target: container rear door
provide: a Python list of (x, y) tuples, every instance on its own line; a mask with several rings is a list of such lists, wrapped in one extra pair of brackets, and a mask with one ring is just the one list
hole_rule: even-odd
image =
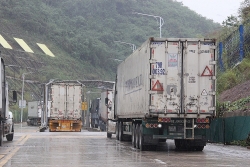
[(178, 40), (177, 42), (151, 42), (151, 60), (153, 61), (151, 65), (151, 77), (152, 75), (151, 84), (151, 112), (160, 114), (161, 113), (175, 113), (179, 112), (180, 108), (180, 103), (181, 85), (180, 87), (181, 82), (180, 78), (181, 66), (180, 67), (181, 61), (181, 49), (178, 44)]
[(81, 98), (82, 90), (81, 86), (72, 84), (68, 84), (65, 86), (66, 92), (66, 113), (65, 113), (67, 118), (76, 119), (82, 118), (81, 117)]
[(52, 85), (51, 96), (52, 99), (51, 108), (50, 114), (51, 113), (50, 117), (53, 118), (62, 118), (66, 117), (66, 110), (65, 112), (66, 104), (66, 86), (64, 85)]
[(171, 40), (162, 42), (151, 42), (151, 58), (150, 62), (151, 66), (150, 87), (150, 112), (154, 114), (167, 114), (176, 118), (176, 114), (190, 114), (195, 118), (197, 114), (212, 114), (215, 110), (215, 67), (216, 63), (214, 42), (210, 40), (208, 41), (200, 41), (197, 39), (193, 39), (189, 41), (175, 39), (172, 42)]
[(183, 87), (184, 95), (183, 108), (185, 113), (190, 114), (196, 113), (203, 114), (213, 113), (215, 109), (215, 68), (215, 55), (214, 44), (213, 42), (199, 41), (201, 42), (196, 41), (192, 42), (188, 42), (182, 44), (186, 47), (184, 47), (183, 66)]

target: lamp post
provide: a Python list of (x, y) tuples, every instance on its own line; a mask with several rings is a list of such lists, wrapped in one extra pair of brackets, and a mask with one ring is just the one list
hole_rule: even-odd
[(120, 41), (115, 41), (113, 42), (126, 44), (130, 45), (133, 51), (133, 53), (136, 49), (136, 46), (134, 44)]
[(133, 14), (144, 15), (145, 16), (154, 17), (157, 21), (158, 24), (158, 20), (159, 18), (159, 23), (160, 35), (160, 39), (161, 37), (161, 28), (164, 23), (164, 21), (162, 17), (153, 15), (145, 14), (143, 13), (133, 12)]

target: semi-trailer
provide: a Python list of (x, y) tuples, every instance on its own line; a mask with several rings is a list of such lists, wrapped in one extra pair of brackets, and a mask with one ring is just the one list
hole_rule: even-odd
[(133, 147), (143, 150), (149, 145), (157, 146), (159, 142), (169, 139), (174, 139), (176, 148), (180, 149), (184, 148), (202, 151), (206, 143), (206, 131), (210, 126), (211, 119), (216, 115), (216, 64), (217, 56), (215, 39), (195, 38), (154, 38), (150, 38), (139, 48), (118, 65), (114, 91), (114, 106), (113, 115), (110, 120), (116, 123), (116, 139), (123, 141), (127, 135), (131, 138)]
[(57, 81), (51, 80), (50, 82), (44, 85), (44, 99), (45, 103), (43, 109), (41, 122), (40, 131), (43, 131), (48, 128), (50, 132), (61, 131), (67, 131), (80, 132), (82, 127), (82, 112), (83, 90), (83, 84), (76, 80), (71, 80)]
[(30, 126), (37, 126), (41, 125), (41, 116), (43, 105), (42, 106), (42, 101), (30, 101), (32, 102), (28, 102), (28, 112), (27, 125)]

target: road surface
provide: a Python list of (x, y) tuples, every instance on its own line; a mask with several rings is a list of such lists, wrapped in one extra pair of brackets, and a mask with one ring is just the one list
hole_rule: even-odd
[(144, 151), (142, 152), (131, 147), (131, 142), (122, 142), (116, 141), (114, 137), (107, 139), (105, 132), (90, 132), (86, 130), (82, 130), (82, 132), (39, 132), (37, 127), (30, 127), (18, 124), (19, 125), (15, 125), (15, 134), (13, 142), (8, 142), (5, 138), (3, 145), (0, 149), (0, 166), (7, 167), (83, 167), (154, 167), (197, 167), (232, 166), (249, 166), (250, 162), (250, 150), (243, 147), (209, 143), (202, 152), (196, 151), (179, 151), (175, 150), (174, 141), (168, 139), (166, 143), (162, 143), (157, 147), (157, 151)]

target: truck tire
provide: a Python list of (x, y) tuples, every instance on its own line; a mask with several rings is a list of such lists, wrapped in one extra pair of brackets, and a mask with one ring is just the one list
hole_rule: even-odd
[(132, 127), (132, 147), (135, 148), (136, 148), (136, 124), (133, 124)]
[(181, 141), (182, 140), (178, 139), (173, 140), (175, 141), (175, 145), (177, 150), (181, 149), (182, 145)]
[(119, 140), (119, 123), (117, 121), (116, 126), (116, 140)]
[(122, 141), (123, 141), (123, 122), (119, 122), (119, 134), (118, 132), (119, 136), (119, 140)]
[(112, 136), (112, 134), (107, 132), (107, 138), (111, 138)]
[(204, 147), (205, 146), (195, 146), (195, 150), (198, 151), (203, 151)]
[(0, 132), (0, 146), (4, 145), (3, 144), (3, 133), (2, 124), (1, 122), (1, 126), (0, 129), (1, 127)]
[(12, 125), (12, 132), (11, 130), (12, 134), (10, 134), (6, 135), (7, 142), (8, 141), (12, 141), (14, 136), (14, 125)]
[(136, 127), (135, 132), (135, 144), (137, 149), (139, 149), (139, 131), (140, 131), (139, 127), (140, 129), (139, 124), (138, 124), (134, 127)]
[(145, 149), (144, 141), (143, 128), (142, 123), (139, 128), (139, 147), (141, 151), (144, 151)]

